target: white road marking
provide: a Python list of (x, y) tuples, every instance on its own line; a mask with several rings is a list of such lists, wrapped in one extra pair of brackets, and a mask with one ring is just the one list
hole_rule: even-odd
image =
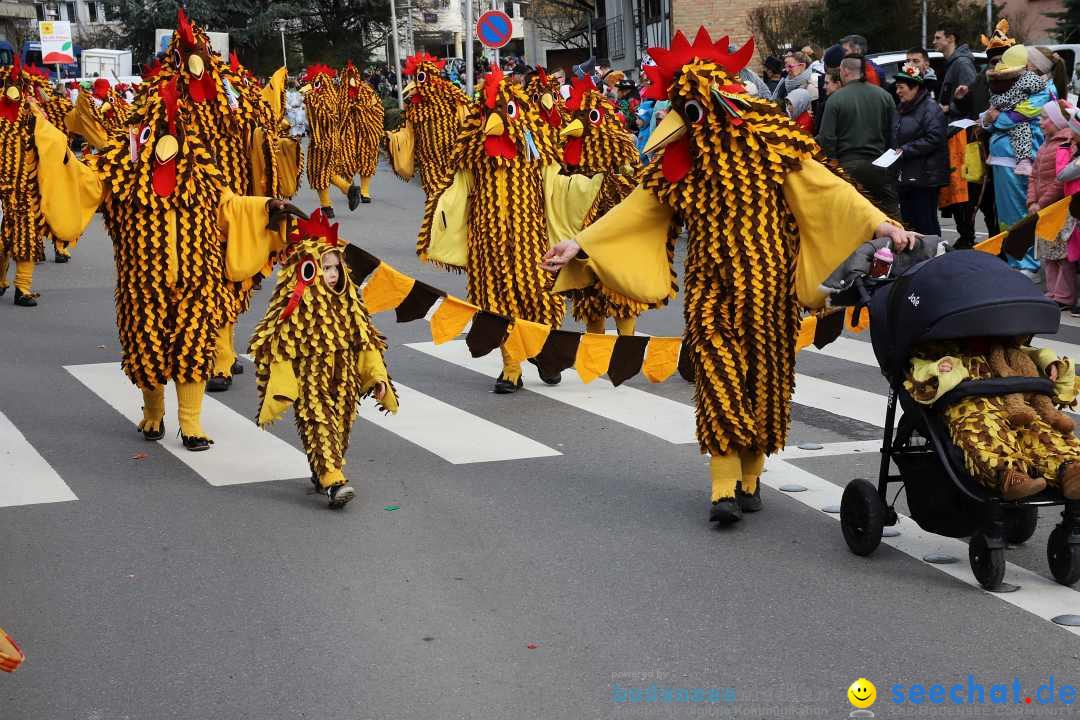
[(0, 507), (5, 507), (71, 501), (78, 499), (71, 489), (51, 466), (37, 451), (7, 416), (0, 412)]
[[(897, 527), (901, 534), (895, 537), (883, 538), (882, 542), (970, 586), (981, 589), (974, 577), (967, 561), (968, 547), (963, 541), (925, 532), (909, 517), (902, 515)], [(1065, 614), (1080, 614), (1080, 593), (1015, 564), (1007, 562), (1005, 580), (1021, 586), (1019, 591), (1008, 593), (989, 593), (996, 598), (1048, 621), (1055, 616)], [(797, 484), (808, 488), (805, 492), (783, 493), (786, 497), (818, 510), (827, 505), (840, 505), (843, 488), (830, 481), (782, 460), (772, 459), (767, 464), (768, 472), (762, 475), (762, 483), (777, 490), (783, 484)], [(950, 564), (927, 564), (922, 558), (931, 553), (943, 553), (955, 556), (960, 561)], [(1079, 636), (1080, 627), (1055, 626)], [(839, 514), (820, 514), (838, 520)], [(873, 555), (864, 561), (873, 564)]]
[[(184, 449), (177, 433), (175, 393), (170, 387), (166, 392), (166, 433), (161, 445), (213, 486), (220, 486), (310, 477), (311, 472), (305, 454), (271, 433), (260, 430), (251, 418), (245, 417), (208, 395), (204, 399), (202, 411), (202, 426), (215, 445), (205, 452), (191, 452)], [(65, 366), (66, 370), (135, 425), (141, 420), (142, 394), (121, 371), (119, 362), (87, 365)], [(138, 438), (136, 431), (131, 429), (133, 441)]]

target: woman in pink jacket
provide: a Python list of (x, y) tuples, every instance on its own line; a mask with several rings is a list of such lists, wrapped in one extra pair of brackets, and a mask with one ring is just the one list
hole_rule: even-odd
[[(1036, 156), (1033, 172), (1028, 183), (1027, 203), (1028, 213), (1034, 213), (1075, 192), (1080, 188), (1080, 182), (1063, 183), (1057, 179), (1058, 172), (1068, 164), (1072, 156), (1071, 142), (1073, 135), (1068, 119), (1076, 110), (1065, 103), (1050, 102), (1044, 106), (1040, 121), (1046, 140), (1040, 147)], [(1068, 238), (1073, 229), (1071, 221), (1059, 234), (1051, 238), (1037, 236), (1037, 255), (1044, 267), (1046, 283), (1046, 296), (1058, 303), (1062, 310), (1070, 310), (1076, 303), (1076, 265), (1068, 259)]]

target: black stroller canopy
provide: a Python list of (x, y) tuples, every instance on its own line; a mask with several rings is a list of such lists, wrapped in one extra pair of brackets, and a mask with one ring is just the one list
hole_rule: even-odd
[(1056, 303), (1049, 299), (1026, 277), (995, 256), (980, 251), (965, 250), (950, 252), (914, 266), (893, 282), (878, 289), (870, 300), (872, 345), (881, 370), (892, 384), (901, 381), (906, 371), (912, 346), (925, 341), (993, 336), (1005, 337), (1057, 332), (1060, 321), (1060, 310)]

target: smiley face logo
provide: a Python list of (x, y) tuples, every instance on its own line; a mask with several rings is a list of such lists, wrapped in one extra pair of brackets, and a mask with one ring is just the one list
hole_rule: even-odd
[(862, 709), (869, 708), (876, 701), (876, 689), (874, 685), (863, 677), (852, 683), (848, 690), (847, 695), (850, 702), (854, 707)]

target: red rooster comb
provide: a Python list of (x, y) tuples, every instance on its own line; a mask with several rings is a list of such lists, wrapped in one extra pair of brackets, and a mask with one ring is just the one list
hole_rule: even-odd
[(194, 49), (196, 45), (193, 29), (185, 13), (183, 8), (179, 8), (177, 18), (177, 30), (181, 40), (187, 49)]
[(47, 80), (48, 76), (47, 72), (42, 68), (37, 67), (36, 65), (32, 63), (26, 69), (27, 73)]
[(166, 116), (169, 132), (175, 136), (177, 132), (177, 126), (176, 122), (179, 96), (176, 83), (176, 77), (174, 76), (160, 87), (159, 94), (165, 105)]
[(574, 78), (571, 85), (571, 93), (566, 105), (567, 109), (574, 111), (580, 110), (586, 92), (597, 90), (592, 76), (587, 75), (582, 78)]
[(104, 100), (106, 99), (111, 88), (109, 81), (107, 79), (99, 77), (94, 82), (92, 86), (92, 92), (93, 96), (100, 100)]
[(345, 71), (348, 72), (356, 72), (356, 68), (351, 59), (346, 62)]
[(151, 63), (143, 66), (142, 76), (144, 81), (148, 81), (157, 75), (161, 70), (161, 64), (159, 59), (156, 56)]
[(327, 244), (336, 247), (341, 245), (338, 235), (338, 222), (331, 225), (326, 217), (322, 213), (321, 209), (317, 209), (311, 214), (309, 219), (297, 218), (296, 223), (296, 231), (289, 239), (298, 242), (308, 238), (323, 238)]
[(235, 51), (230, 51), (230, 57), (229, 55), (230, 65), (230, 69), (235, 73), (240, 73), (240, 62), (238, 57)]
[(675, 76), (682, 67), (696, 59), (716, 62), (728, 73), (734, 75), (743, 69), (754, 55), (754, 41), (752, 37), (738, 50), (733, 53), (728, 52), (729, 41), (726, 35), (714, 43), (705, 28), (700, 27), (692, 45), (681, 31), (676, 34), (670, 48), (649, 48), (648, 52), (655, 62), (655, 66), (647, 66), (643, 69), (651, 82), (646, 94), (649, 99), (664, 100), (668, 99), (668, 90)]
[(500, 86), (504, 78), (504, 74), (501, 68), (496, 64), (492, 64), (489, 73), (485, 76), (483, 89), (485, 96), (485, 103), (488, 109), (494, 109), (497, 99)]
[(19, 54), (15, 54), (13, 60), (11, 75), (12, 82), (17, 82), (20, 78), (22, 70), (21, 62)]
[(538, 75), (540, 81), (542, 85), (546, 86), (548, 82), (548, 75), (544, 67), (537, 66), (536, 68)]
[(317, 63), (312, 65), (307, 68), (303, 79), (304, 82), (312, 82), (318, 74), (324, 74), (332, 78), (336, 76), (336, 70), (326, 65)]
[(415, 75), (420, 64), (425, 63), (431, 63), (436, 65), (441, 72), (445, 65), (445, 60), (441, 60), (425, 52), (420, 52), (408, 58), (403, 71), (405, 75)]

